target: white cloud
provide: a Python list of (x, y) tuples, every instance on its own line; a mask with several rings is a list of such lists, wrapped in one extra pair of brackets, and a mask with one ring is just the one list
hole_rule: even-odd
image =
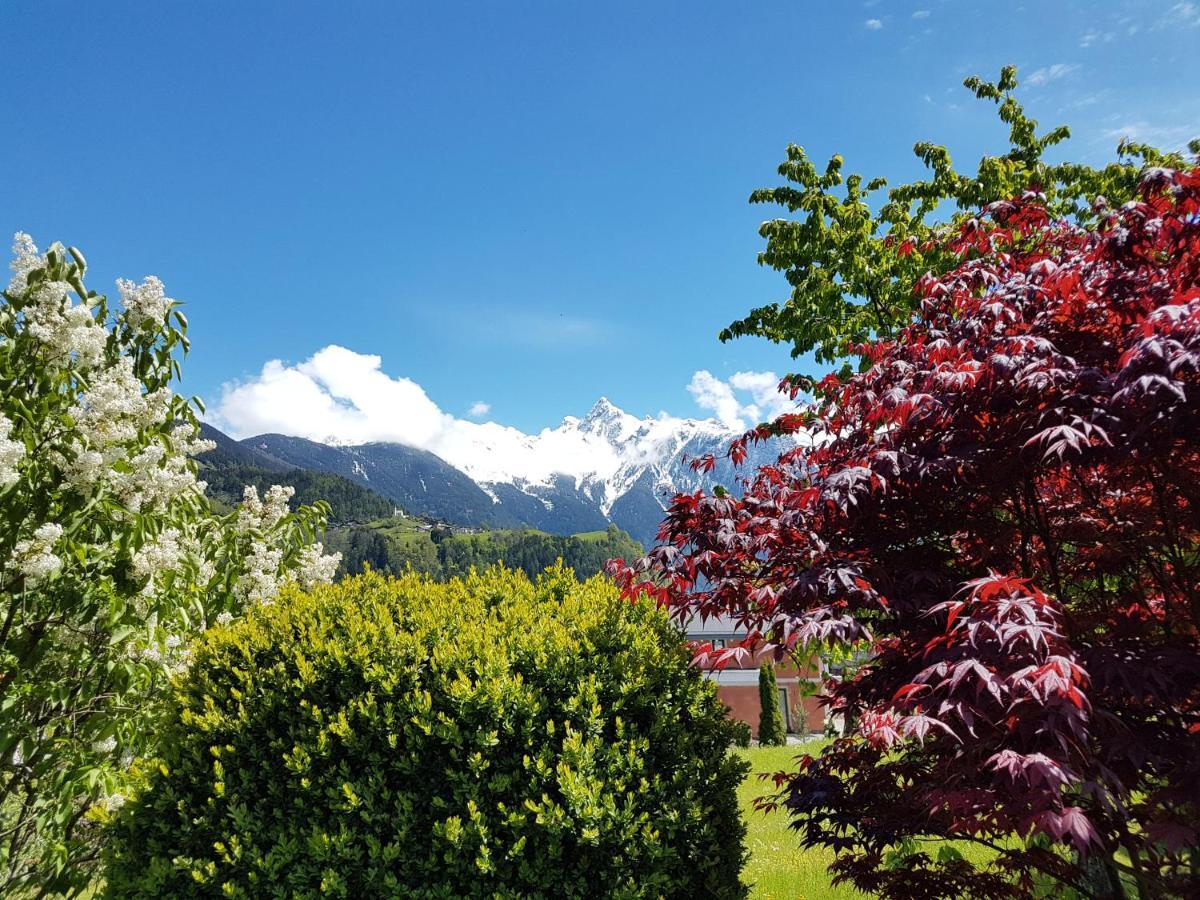
[(1115, 35), (1113, 31), (1103, 32), (1095, 30), (1089, 30), (1080, 37), (1079, 46), (1082, 48), (1089, 48), (1098, 43), (1106, 43), (1110, 42), (1114, 39)]
[(1073, 64), (1057, 63), (1052, 65), (1036, 69), (1024, 80), (1028, 86), (1040, 86), (1063, 78), (1077, 70), (1080, 66)]
[(867, 29), (872, 30), (879, 30), (883, 28), (883, 21), (877, 18), (871, 18), (866, 20), (864, 24)]
[(912, 18), (916, 20), (921, 20), (928, 19), (932, 13), (927, 9), (917, 9), (912, 14)]
[(469, 406), (468, 415), (474, 418), (486, 416), (491, 411), (491, 405), (484, 401), (476, 401)]
[[(212, 417), (213, 423), (239, 438), (265, 433), (280, 433), (328, 443), (357, 444), (376, 441), (399, 443), (430, 451), (480, 481), (500, 481), (513, 477), (544, 484), (560, 473), (580, 479), (589, 476), (610, 477), (624, 465), (653, 456), (660, 445), (673, 440), (683, 420), (662, 413), (651, 420), (615, 413), (616, 442), (580, 427), (577, 419), (568, 419), (559, 427), (531, 434), (494, 422), (474, 422), (445, 413), (415, 381), (383, 372), (381, 357), (330, 344), (299, 364), (269, 360), (257, 375), (242, 382), (225, 385)], [(737, 372), (726, 383), (705, 371), (697, 372), (688, 388), (702, 408), (713, 411), (724, 428), (740, 431), (795, 406), (775, 390), (780, 379), (772, 372)], [(470, 416), (486, 416), (490, 405), (478, 400), (469, 409)]]
[(1104, 133), (1105, 138), (1111, 140), (1127, 139), (1139, 143), (1147, 143), (1168, 150), (1182, 151), (1191, 139), (1200, 138), (1200, 122), (1189, 126), (1166, 126), (1158, 125), (1142, 120), (1130, 121), (1118, 127), (1107, 129)]
[(1192, 2), (1179, 2), (1170, 7), (1158, 23), (1158, 28), (1183, 27), (1193, 27), (1200, 26), (1200, 6)]
[[(731, 430), (742, 431), (796, 408), (796, 404), (777, 390), (780, 379), (774, 372), (737, 372), (726, 383), (705, 369), (695, 373), (688, 387), (698, 406), (713, 413), (720, 423)], [(737, 397), (738, 392), (749, 394), (749, 402), (744, 402)]]

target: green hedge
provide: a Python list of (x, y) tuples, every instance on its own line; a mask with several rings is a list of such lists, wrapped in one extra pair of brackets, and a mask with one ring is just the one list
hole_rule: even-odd
[(147, 766), (146, 785), (111, 825), (107, 891), (110, 897), (741, 897), (744, 831), (734, 794), (745, 768), (727, 749), (735, 735), (711, 684), (690, 666), (678, 634), (658, 609), (620, 600), (613, 586), (598, 577), (580, 585), (568, 569), (549, 570), (533, 584), (520, 573), (498, 569), (441, 585), (412, 574), (395, 580), (369, 574), (306, 594), (294, 589), (232, 626), (210, 630), (177, 688), (177, 710), (163, 735), (163, 758)]

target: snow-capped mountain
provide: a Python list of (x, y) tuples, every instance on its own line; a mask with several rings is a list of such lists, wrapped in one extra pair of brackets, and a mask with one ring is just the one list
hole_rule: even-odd
[[(502, 426), (476, 427), (453, 454), (458, 466), (428, 451), (391, 443), (371, 443), (351, 446), (269, 434), (247, 439), (242, 443), (291, 465), (331, 472), (362, 482), (414, 514), (427, 514), (466, 525), (527, 526), (562, 534), (603, 528), (611, 521), (646, 545), (652, 544), (664, 509), (673, 493), (721, 484), (735, 490), (740, 471), (721, 459), (713, 472), (702, 475), (691, 470), (690, 460), (709, 453), (719, 456), (736, 434), (715, 421), (666, 417), (638, 419), (601, 397), (584, 418), (568, 417), (558, 426), (531, 436)], [(743, 473), (778, 456), (780, 446), (762, 445), (752, 449)]]

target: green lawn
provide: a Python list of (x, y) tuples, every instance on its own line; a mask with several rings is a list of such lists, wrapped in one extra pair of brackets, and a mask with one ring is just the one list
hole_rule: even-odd
[[(816, 755), (826, 741), (819, 738), (803, 745), (783, 747), (758, 747), (736, 751), (750, 762), (752, 769), (738, 791), (738, 799), (747, 827), (747, 846), (750, 856), (744, 872), (744, 879), (752, 885), (752, 897), (797, 900), (863, 900), (867, 896), (848, 886), (834, 887), (827, 869), (835, 854), (825, 849), (802, 850), (799, 846), (797, 836), (789, 827), (785, 810), (768, 813), (756, 811), (753, 806), (754, 798), (775, 794), (774, 782), (757, 778), (759, 774), (794, 770), (796, 757), (805, 753)], [(994, 855), (991, 851), (966, 841), (951, 843), (952, 847), (974, 864), (983, 864)]]
[(806, 752), (815, 753), (824, 742), (818, 740), (802, 746), (752, 748), (737, 751), (751, 763), (752, 770), (738, 790), (738, 798), (747, 826), (747, 847), (751, 855), (744, 871), (744, 879), (753, 885), (752, 897), (798, 900), (836, 900), (865, 897), (850, 887), (833, 888), (827, 867), (833, 858), (832, 852), (823, 850), (804, 850), (799, 847), (796, 834), (787, 827), (787, 817), (784, 811), (765, 813), (753, 810), (753, 798), (774, 793), (774, 782), (761, 780), (756, 775), (794, 769), (794, 757)]

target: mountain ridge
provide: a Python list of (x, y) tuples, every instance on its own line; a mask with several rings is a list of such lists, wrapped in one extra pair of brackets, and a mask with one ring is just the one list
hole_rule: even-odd
[[(560, 535), (603, 529), (613, 523), (648, 547), (654, 543), (666, 505), (676, 492), (735, 485), (739, 474), (778, 457), (778, 441), (753, 446), (744, 469), (737, 469), (721, 455), (738, 433), (711, 419), (636, 418), (602, 396), (582, 419), (567, 415), (559, 426), (521, 440), (522, 459), (504, 458), (493, 446), (482, 442), (466, 456), (473, 461), (458, 467), (429, 451), (398, 443), (374, 442), (359, 444), (328, 443), (280, 434), (258, 435), (234, 442), (274, 463), (335, 474), (363, 484), (411, 513), (470, 527), (507, 528), (529, 527)], [(692, 470), (689, 460), (709, 454), (719, 457), (714, 471), (702, 474)], [(574, 472), (552, 470), (556, 460)]]

